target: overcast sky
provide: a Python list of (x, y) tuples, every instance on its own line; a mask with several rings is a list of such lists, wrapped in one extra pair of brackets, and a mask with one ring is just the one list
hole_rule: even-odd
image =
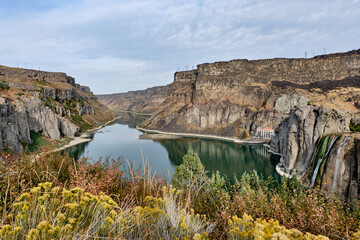
[(325, 53), (347, 51), (360, 48), (360, 0), (187, 0), (145, 0), (141, 1), (103, 0), (0, 0), (0, 65), (64, 72), (76, 78), (77, 83), (90, 86), (96, 94), (122, 92), (172, 83), (174, 71), (189, 69), (201, 63), (245, 58), (252, 59), (283, 57), (304, 57), (306, 50), (308, 57)]

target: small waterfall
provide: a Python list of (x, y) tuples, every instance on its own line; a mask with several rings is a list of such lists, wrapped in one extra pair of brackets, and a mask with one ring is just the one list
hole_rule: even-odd
[[(341, 136), (338, 135), (334, 136), (329, 144), (327, 144), (330, 137), (331, 136), (326, 136), (319, 147), (319, 149), (316, 159), (319, 159), (316, 164), (311, 181), (311, 187), (314, 187), (315, 182), (321, 165), (323, 161), (328, 155), (330, 152), (330, 151), (337, 140), (337, 139)], [(325, 151), (325, 155), (324, 153)]]
[[(343, 141), (340, 145), (337, 151), (336, 160), (335, 164), (333, 180), (332, 185), (332, 191), (335, 192), (337, 178), (338, 174), (339, 166), (339, 162), (343, 159), (344, 155), (344, 149), (347, 144), (351, 138), (350, 136), (346, 136)], [(343, 172), (345, 167), (344, 163), (343, 162), (342, 167), (340, 174), (340, 179), (339, 196), (340, 196), (341, 191), (343, 174), (341, 173)]]

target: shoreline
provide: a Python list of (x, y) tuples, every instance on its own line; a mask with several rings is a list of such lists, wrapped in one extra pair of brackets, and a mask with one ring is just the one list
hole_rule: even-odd
[(185, 137), (194, 138), (212, 139), (219, 140), (228, 141), (236, 143), (251, 144), (263, 144), (267, 142), (263, 140), (242, 140), (235, 138), (229, 137), (225, 137), (214, 135), (199, 134), (187, 133), (186, 133), (166, 132), (157, 130), (150, 129), (146, 129), (136, 126), (136, 129), (147, 133), (152, 133), (168, 135)]
[(151, 116), (153, 114), (151, 113), (144, 113), (131, 111), (125, 110), (117, 110), (118, 112), (125, 113), (129, 113), (137, 115), (147, 116)]
[(91, 133), (100, 129), (106, 126), (112, 122), (120, 118), (120, 116), (116, 116), (116, 117), (94, 128), (90, 129), (83, 133), (81, 135), (74, 138), (67, 144), (63, 146), (41, 154), (45, 154), (55, 152), (61, 151), (66, 149), (77, 145), (83, 143), (89, 142), (93, 139), (90, 138), (90, 133)]
[[(137, 130), (147, 133), (152, 133), (166, 135), (171, 136), (176, 138), (181, 137), (195, 138), (210, 139), (219, 140), (237, 143), (242, 144), (265, 144), (268, 142), (265, 140), (241, 140), (236, 138), (230, 137), (226, 137), (215, 135), (198, 134), (192, 133), (185, 133), (167, 132), (156, 130), (150, 129), (146, 129), (136, 126)], [(91, 141), (90, 134), (91, 133), (100, 129), (108, 125), (112, 122), (120, 118), (122, 116), (116, 116), (116, 117), (94, 128), (90, 129), (78, 136), (74, 138), (67, 144), (61, 147), (57, 148), (45, 153), (40, 153), (43, 154), (54, 152), (61, 151), (79, 144), (89, 142)], [(147, 114), (140, 113), (129, 111), (125, 111), (121, 110), (120, 112), (129, 113), (140, 115), (149, 115)]]

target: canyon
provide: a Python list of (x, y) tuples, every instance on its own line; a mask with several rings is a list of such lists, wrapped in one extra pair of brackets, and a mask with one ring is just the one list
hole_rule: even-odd
[(97, 98), (104, 104), (111, 109), (116, 112), (123, 111), (137, 112), (146, 113), (150, 113), (155, 112), (160, 105), (166, 100), (167, 96), (168, 86), (160, 86), (158, 87), (154, 87), (141, 91), (130, 91), (126, 93), (107, 94), (103, 95), (97, 95)]
[[(200, 64), (194, 70), (175, 73), (173, 82), (157, 93), (150, 89), (136, 92), (99, 96), (101, 102), (119, 110), (152, 113), (151, 117), (138, 126), (144, 129), (176, 133), (188, 133), (229, 137), (236, 139), (261, 140), (267, 141), (271, 152), (282, 156), (277, 168), (280, 174), (288, 177), (297, 176), (305, 182), (312, 178), (309, 171), (314, 172), (314, 161), (319, 143), (323, 137), (332, 134), (341, 134), (340, 139), (326, 157), (330, 163), (344, 137), (350, 134), (350, 125), (356, 129), (359, 125), (360, 89), (360, 49), (347, 52), (316, 56), (308, 59), (290, 59), (282, 58), (255, 60), (244, 59)], [(346, 167), (340, 169), (343, 177), (337, 177), (335, 182), (342, 178), (343, 183), (334, 184), (335, 188), (341, 187), (342, 191), (330, 190), (340, 193), (341, 197), (348, 199), (358, 195), (359, 179), (356, 174), (360, 160), (357, 142), (358, 136), (354, 135), (343, 148), (344, 156), (352, 156), (343, 161)], [(329, 169), (335, 164), (322, 165), (321, 171), (322, 183), (334, 178)], [(272, 132), (264, 139), (263, 130)], [(329, 192), (329, 188), (324, 187), (322, 191)], [(346, 178), (344, 174), (352, 175)]]
[(75, 83), (75, 79), (63, 73), (48, 72), (26, 69), (0, 66), (0, 81), (1, 85), (0, 94), (0, 149), (12, 152), (19, 153), (23, 152), (27, 145), (33, 143), (31, 136), (34, 133), (39, 134), (46, 138), (54, 141), (58, 141), (65, 137), (73, 138), (81, 132), (100, 124), (113, 117), (113, 113), (100, 103), (91, 91), (89, 87), (80, 85)]

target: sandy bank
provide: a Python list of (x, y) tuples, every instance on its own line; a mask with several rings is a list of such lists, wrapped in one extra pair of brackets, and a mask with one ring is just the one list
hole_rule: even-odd
[(180, 136), (164, 134), (154, 134), (148, 133), (150, 134), (143, 134), (139, 136), (139, 139), (150, 140), (169, 140), (178, 139), (182, 137)]
[(189, 133), (180, 133), (170, 132), (166, 132), (155, 130), (145, 129), (137, 126), (136, 128), (140, 131), (142, 131), (148, 133), (153, 133), (167, 135), (171, 135), (175, 136), (199, 138), (210, 139), (221, 140), (233, 142), (237, 143), (254, 144), (263, 144), (267, 142), (264, 140), (243, 140), (235, 138), (218, 136), (216, 135), (197, 134)]
[(91, 133), (100, 129), (106, 126), (120, 117), (118, 116), (111, 120), (110, 120), (103, 124), (98, 126), (95, 128), (90, 129), (80, 135), (81, 136), (76, 137), (73, 139), (67, 144), (59, 148), (57, 148), (48, 152), (42, 153), (41, 154), (49, 153), (54, 152), (61, 151), (73, 146), (75, 146), (79, 144), (91, 141), (90, 135)]

